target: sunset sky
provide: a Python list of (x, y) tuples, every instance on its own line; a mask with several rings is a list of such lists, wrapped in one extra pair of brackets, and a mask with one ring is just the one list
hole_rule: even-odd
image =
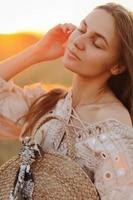
[[(103, 0), (10, 0), (12, 1), (6, 0), (0, 0), (0, 33), (10, 33), (22, 31), (34, 31), (45, 32), (51, 28), (53, 26), (59, 23), (63, 23), (68, 22), (75, 23), (73, 24), (78, 25), (82, 18), (84, 18), (95, 6), (104, 3), (109, 2), (111, 1)], [(133, 1), (123, 0), (112, 0), (112, 2), (116, 2), (120, 3), (130, 9), (133, 10)]]

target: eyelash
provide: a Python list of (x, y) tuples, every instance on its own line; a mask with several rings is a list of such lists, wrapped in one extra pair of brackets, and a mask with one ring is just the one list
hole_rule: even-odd
[(76, 29), (81, 33), (85, 33), (85, 32), (78, 28)]
[[(77, 29), (80, 33), (84, 33), (85, 32), (80, 29), (78, 27)], [(94, 46), (99, 49), (101, 49), (101, 47), (97, 46), (93, 41)]]

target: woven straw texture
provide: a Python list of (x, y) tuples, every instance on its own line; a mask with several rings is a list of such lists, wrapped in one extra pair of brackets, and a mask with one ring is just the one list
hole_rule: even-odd
[[(34, 163), (32, 167), (34, 172), (33, 173), (35, 181), (35, 187), (33, 195), (33, 199), (36, 200), (98, 200), (99, 198), (96, 190), (95, 187), (89, 178), (77, 163), (76, 163), (66, 156), (62, 156), (57, 154), (53, 154), (47, 153), (48, 154), (44, 154), (43, 158), (39, 159), (38, 162)], [(0, 169), (0, 200), (8, 200), (9, 198), (9, 193), (11, 189), (13, 186), (14, 178), (19, 167), (20, 159), (16, 156), (10, 160), (5, 163)]]
[[(32, 131), (31, 135), (34, 142), (34, 136), (41, 125), (45, 123), (51, 119), (57, 119), (61, 121), (65, 125), (66, 129), (66, 133), (68, 137), (68, 156), (59, 155), (55, 152), (49, 153), (51, 152), (46, 152), (42, 154), (42, 157), (38, 158), (31, 166), (31, 170), (33, 175), (34, 181), (35, 186), (33, 191), (32, 200), (99, 200), (99, 197), (95, 187), (91, 180), (80, 166), (73, 160), (75, 156), (74, 145), (74, 141), (70, 135), (64, 120), (57, 116), (48, 115), (41, 118), (37, 123)], [(15, 156), (10, 160), (0, 167), (0, 200), (9, 200), (9, 196), (10, 192), (14, 187), (14, 180), (22, 160), (21, 161), (19, 156)]]

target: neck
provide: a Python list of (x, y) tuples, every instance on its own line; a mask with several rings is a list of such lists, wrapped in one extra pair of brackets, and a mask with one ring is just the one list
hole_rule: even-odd
[(82, 106), (82, 105), (91, 104), (97, 102), (95, 103), (100, 103), (108, 101), (108, 97), (106, 98), (105, 99), (105, 94), (109, 93), (113, 93), (112, 92), (109, 87), (105, 84), (105, 80), (103, 83), (100, 79), (96, 78), (90, 79), (89, 80), (77, 75), (78, 74), (74, 75), (72, 85), (72, 101), (73, 107)]

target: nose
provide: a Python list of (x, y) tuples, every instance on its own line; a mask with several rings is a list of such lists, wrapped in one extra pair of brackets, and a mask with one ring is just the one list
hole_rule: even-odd
[(85, 40), (83, 39), (85, 39), (83, 35), (79, 35), (81, 36), (77, 36), (73, 41), (73, 45), (80, 50), (84, 50), (85, 48)]

